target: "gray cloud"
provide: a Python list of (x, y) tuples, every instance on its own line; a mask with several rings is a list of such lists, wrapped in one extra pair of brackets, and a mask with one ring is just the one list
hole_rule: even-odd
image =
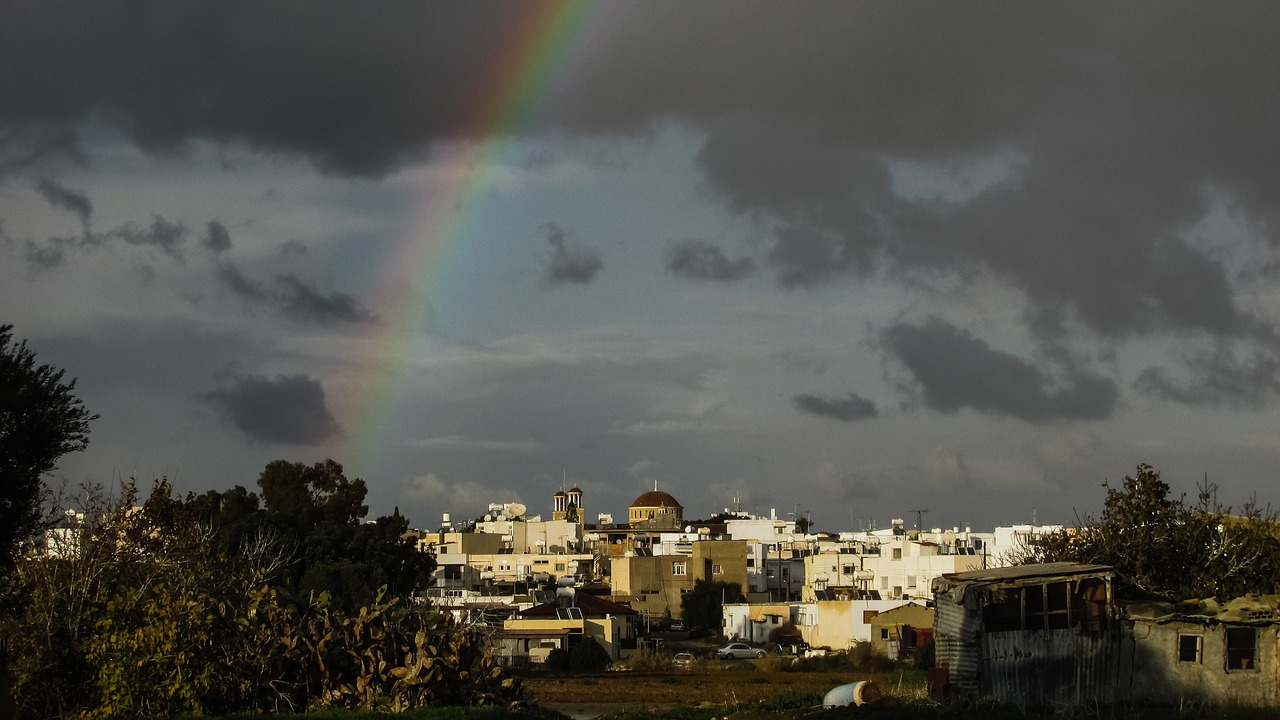
[[(1234, 201), (1273, 247), (1279, 246), (1280, 105), (1268, 101), (1280, 63), (1273, 38), (1280, 11), (1274, 3), (1051, 6), (998, 2), (976, 9), (919, 3), (810, 5), (798, 8), (746, 1), (728, 15), (719, 7), (682, 3), (627, 3), (611, 10), (622, 15), (565, 76), (555, 78), (529, 131), (593, 135), (642, 134), (670, 118), (707, 135), (700, 161), (711, 191), (773, 232), (768, 259), (782, 285), (793, 287), (884, 271), (987, 271), (1028, 295), (1036, 330), (1072, 322), (1112, 337), (1175, 331), (1238, 335), (1250, 328), (1220, 261), (1178, 238), (1207, 213), (1207, 187)], [(440, 141), (474, 137), (475, 127), (461, 112), (521, 17), (483, 0), (456, 6), (407, 2), (374, 14), (337, 2), (313, 2), (304, 13), (286, 3), (145, 3), (126, 14), (110, 3), (80, 8), (76, 24), (36, 3), (8, 12), (0, 44), (0, 129), (27, 146), (93, 119), (108, 122), (149, 151), (178, 151), (190, 140), (242, 141), (251, 147), (305, 156), (327, 171), (379, 177)], [(958, 177), (1003, 155), (1020, 161), (960, 194), (900, 192), (892, 168), (903, 161)], [(597, 255), (558, 252), (548, 274), (552, 282), (589, 282), (601, 268)]]
[(253, 375), (235, 377), (228, 388), (201, 393), (199, 397), (218, 411), (224, 420), (252, 439), (263, 443), (298, 445), (314, 445), (339, 434), (339, 427), (326, 405), (325, 394), (320, 382), (305, 375), (300, 374), (292, 376), (279, 376), (275, 380)]
[(692, 280), (706, 280), (724, 282), (732, 282), (740, 280), (752, 274), (756, 270), (755, 262), (750, 258), (744, 257), (733, 260), (729, 259), (720, 248), (704, 241), (692, 240), (684, 242), (674, 243), (668, 247), (666, 255), (666, 268), (669, 273)]
[(24, 240), (22, 254), (23, 260), (31, 273), (52, 269), (62, 265), (65, 261), (64, 243), (54, 239), (41, 245), (31, 240)]
[(51, 205), (70, 212), (77, 216), (87, 233), (89, 228), (93, 211), (93, 206), (86, 194), (81, 191), (72, 190), (51, 179), (41, 179), (35, 185), (35, 189)]
[(249, 278), (234, 264), (227, 262), (219, 262), (215, 269), (215, 276), (221, 284), (243, 299), (255, 302), (268, 302), (272, 297), (261, 284)]
[(253, 307), (264, 307), (297, 321), (328, 325), (344, 323), (361, 324), (378, 322), (378, 316), (370, 310), (362, 306), (356, 298), (336, 290), (327, 294), (319, 292), (315, 287), (290, 274), (275, 275), (274, 284), (269, 286), (254, 280), (243, 273), (234, 263), (221, 262), (216, 265), (215, 276), (220, 284)]
[(548, 285), (577, 284), (587, 284), (593, 281), (604, 266), (603, 262), (596, 251), (587, 247), (572, 245), (568, 242), (566, 231), (556, 224), (548, 223), (541, 228), (547, 233), (547, 241), (552, 249), (552, 255), (546, 263), (544, 279)]
[(1280, 392), (1280, 358), (1257, 351), (1252, 357), (1240, 358), (1227, 346), (1219, 346), (1212, 351), (1189, 353), (1181, 357), (1185, 372), (1175, 377), (1166, 368), (1155, 367), (1145, 368), (1132, 385), (1137, 392), (1188, 405), (1260, 410), (1270, 403)]
[(208, 222), (205, 236), (202, 238), (202, 242), (206, 249), (215, 254), (220, 254), (227, 251), (232, 247), (232, 243), (230, 235), (226, 227), (220, 221), (214, 220)]
[(1105, 419), (1114, 412), (1118, 399), (1118, 390), (1113, 380), (1069, 365), (1062, 369), (1059, 380), (1017, 356), (993, 349), (970, 333), (934, 318), (923, 325), (898, 324), (881, 332), (881, 340), (886, 350), (912, 373), (925, 405), (940, 412), (953, 413), (966, 407), (984, 413), (1010, 416), (1032, 423), (1066, 420)]
[(143, 228), (139, 227), (133, 223), (129, 223), (117, 230), (113, 231), (111, 235), (119, 238), (132, 245), (154, 246), (159, 248), (169, 255), (176, 257), (180, 255), (180, 246), (189, 231), (180, 223), (169, 221), (158, 215), (154, 215), (150, 226)]
[(354, 297), (338, 291), (333, 291), (327, 294), (318, 292), (313, 285), (302, 282), (295, 275), (276, 275), (277, 292), (275, 299), (285, 314), (293, 318), (322, 324), (345, 323), (370, 323), (377, 322), (377, 316), (369, 310), (361, 306)]
[(803, 412), (823, 417), (849, 422), (876, 417), (878, 413), (875, 403), (854, 393), (849, 393), (844, 397), (825, 397), (808, 394), (797, 395), (793, 399), (796, 407)]

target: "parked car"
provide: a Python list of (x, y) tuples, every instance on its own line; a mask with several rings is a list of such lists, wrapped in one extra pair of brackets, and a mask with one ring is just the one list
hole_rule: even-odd
[(727, 660), (733, 659), (756, 658), (760, 658), (764, 657), (766, 653), (763, 649), (751, 647), (750, 645), (740, 642), (733, 642), (716, 651), (717, 657)]
[(672, 660), (672, 665), (679, 668), (686, 668), (691, 667), (695, 659), (694, 655), (689, 652), (680, 652), (675, 655)]
[(686, 628), (683, 620), (677, 619), (671, 622), (669, 627), (670, 631), (677, 632), (683, 632)]
[(794, 654), (801, 654), (811, 646), (800, 635), (785, 635), (777, 638), (777, 648), (779, 652)]

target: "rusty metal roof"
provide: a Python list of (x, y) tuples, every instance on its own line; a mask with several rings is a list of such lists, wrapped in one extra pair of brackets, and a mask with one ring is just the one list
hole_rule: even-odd
[(956, 583), (1003, 583), (1020, 580), (1041, 580), (1046, 578), (1104, 574), (1112, 572), (1113, 568), (1109, 566), (1067, 562), (1048, 563), (1012, 566), (946, 574), (942, 577)]

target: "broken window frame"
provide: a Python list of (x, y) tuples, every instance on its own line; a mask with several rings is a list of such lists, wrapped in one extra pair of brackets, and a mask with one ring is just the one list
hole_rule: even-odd
[(1260, 635), (1258, 628), (1251, 626), (1241, 626), (1225, 625), (1224, 630), (1224, 663), (1226, 672), (1258, 672)]

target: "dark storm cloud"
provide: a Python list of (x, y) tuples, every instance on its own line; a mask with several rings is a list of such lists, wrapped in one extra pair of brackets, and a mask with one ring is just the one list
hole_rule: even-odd
[(569, 243), (566, 231), (555, 224), (545, 224), (542, 229), (547, 233), (547, 241), (552, 249), (552, 255), (546, 262), (544, 281), (549, 285), (576, 284), (587, 284), (593, 281), (604, 266), (603, 262), (596, 251), (590, 248)]
[(1214, 351), (1187, 354), (1182, 359), (1186, 372), (1174, 377), (1166, 368), (1153, 367), (1145, 369), (1134, 383), (1133, 388), (1141, 393), (1188, 405), (1260, 410), (1280, 395), (1280, 359), (1274, 355), (1257, 352), (1252, 357), (1240, 358), (1229, 347), (1219, 346)]
[(51, 205), (70, 212), (77, 216), (82, 224), (88, 229), (93, 211), (92, 204), (85, 193), (70, 189), (53, 180), (47, 179), (41, 179), (35, 185), (35, 189)]
[(215, 276), (221, 285), (254, 307), (264, 307), (298, 321), (327, 325), (343, 323), (363, 324), (378, 322), (377, 315), (361, 305), (356, 298), (338, 291), (323, 293), (294, 275), (284, 274), (275, 276), (273, 285), (268, 286), (254, 280), (246, 275), (235, 265), (229, 262), (221, 262), (216, 265)]
[(214, 254), (218, 254), (228, 251), (232, 246), (232, 242), (229, 231), (221, 222), (215, 220), (207, 222), (206, 233), (202, 239), (203, 246)]
[(278, 292), (276, 298), (285, 314), (296, 319), (314, 322), (321, 324), (348, 323), (370, 323), (377, 322), (377, 316), (369, 310), (361, 306), (354, 297), (338, 291), (333, 291), (326, 294), (316, 290), (314, 285), (303, 282), (294, 275), (276, 275)]
[(272, 298), (263, 286), (245, 275), (236, 265), (228, 262), (221, 262), (216, 266), (215, 275), (221, 284), (243, 299), (255, 302), (266, 302)]
[(723, 282), (732, 282), (740, 280), (752, 274), (756, 269), (755, 263), (751, 258), (743, 257), (733, 260), (727, 257), (720, 248), (705, 241), (692, 240), (683, 242), (674, 243), (668, 247), (666, 255), (666, 270), (672, 274), (691, 280), (705, 280)]
[[(608, 31), (568, 50), (567, 73), (552, 79), (530, 132), (642, 134), (671, 119), (707, 138), (699, 160), (711, 192), (773, 233), (768, 259), (780, 283), (791, 288), (880, 272), (986, 272), (1026, 294), (1037, 331), (1074, 323), (1111, 337), (1174, 331), (1238, 336), (1252, 327), (1219, 260), (1180, 239), (1207, 211), (1211, 192), (1230, 199), (1275, 248), (1279, 246), (1280, 128), (1280, 5), (1271, 2), (1090, 4), (807, 3), (798, 6), (746, 1), (732, 4), (668, 2), (610, 3), (584, 20)], [(489, 86), (488, 70), (539, 6), (491, 2), (382, 4), (379, 13), (343, 2), (285, 2), (95, 3), (66, 7), (35, 2), (8, 7), (0, 35), (0, 135), (35, 149), (38, 138), (62, 137), (91, 120), (114, 127), (151, 151), (174, 150), (197, 138), (304, 156), (327, 171), (378, 177), (442, 140), (472, 137), (476, 89)], [(962, 168), (1006, 152), (1019, 162), (962, 199), (914, 195), (895, 184), (895, 162)], [(557, 266), (565, 282), (588, 281), (599, 268), (587, 257)]]
[(157, 247), (169, 255), (177, 257), (180, 253), (180, 246), (188, 233), (187, 229), (180, 223), (169, 221), (158, 215), (154, 215), (150, 227), (139, 227), (133, 223), (129, 223), (111, 234), (132, 245), (151, 246)]
[(1069, 365), (1061, 370), (1059, 380), (1027, 361), (1010, 354), (990, 348), (985, 342), (950, 324), (935, 319), (921, 325), (897, 324), (884, 330), (880, 338), (886, 350), (910, 371), (927, 407), (949, 414), (967, 408), (989, 414), (1010, 416), (1032, 423), (1068, 420), (1106, 419), (1114, 412), (1118, 398), (1118, 389), (1112, 380)]
[(878, 413), (875, 403), (854, 393), (849, 393), (844, 397), (825, 397), (808, 394), (797, 395), (793, 399), (797, 408), (803, 412), (823, 417), (849, 422), (876, 417)]
[(300, 374), (292, 376), (279, 376), (275, 380), (252, 375), (233, 378), (229, 387), (200, 394), (200, 398), (217, 410), (224, 420), (252, 439), (263, 443), (297, 445), (311, 445), (319, 443), (338, 434), (339, 427), (326, 405), (325, 394), (320, 382), (305, 375)]

